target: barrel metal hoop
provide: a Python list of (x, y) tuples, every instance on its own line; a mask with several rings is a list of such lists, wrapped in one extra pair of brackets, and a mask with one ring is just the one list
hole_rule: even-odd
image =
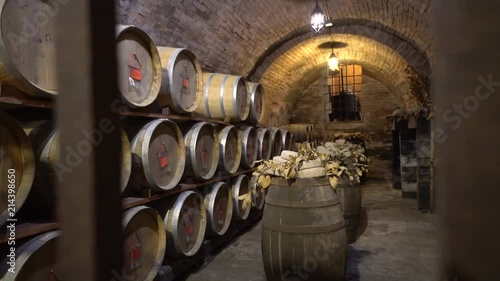
[(298, 208), (313, 208), (328, 207), (339, 204), (339, 203), (338, 199), (326, 200), (326, 201), (304, 202), (289, 202), (275, 199), (267, 197), (266, 202), (267, 204), (279, 207)]
[(215, 74), (213, 73), (211, 74), (210, 74), (206, 82), (205, 91), (205, 111), (208, 118), (211, 118), (211, 114), (209, 108), (209, 92), (211, 81)]
[(341, 229), (345, 227), (345, 221), (340, 221), (334, 224), (330, 225), (307, 226), (279, 225), (270, 224), (267, 220), (263, 219), (263, 227), (275, 231), (284, 233), (301, 234), (311, 234), (326, 233), (334, 231)]
[(225, 119), (226, 115), (224, 108), (224, 100), (225, 86), (226, 82), (229, 77), (229, 75), (225, 75), (222, 80), (221, 83), (221, 87), (219, 97), (219, 104), (221, 112), (221, 114)]

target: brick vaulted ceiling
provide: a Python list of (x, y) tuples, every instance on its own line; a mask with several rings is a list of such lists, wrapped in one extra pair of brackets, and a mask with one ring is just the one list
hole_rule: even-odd
[[(144, 29), (161, 46), (186, 47), (195, 53), (206, 71), (244, 75), (251, 81), (260, 81), (266, 86), (267, 102), (280, 107), (280, 116), (286, 116), (303, 89), (319, 78), (330, 51), (317, 48), (320, 44), (330, 40), (328, 34), (315, 34), (309, 29), (310, 14), (315, 4), (313, 0), (117, 0), (118, 22), (136, 25)], [(332, 40), (348, 44), (345, 48), (335, 50), (341, 61), (361, 64), (368, 75), (376, 79), (386, 86), (403, 108), (413, 104), (406, 95), (409, 87), (404, 70), (408, 64), (422, 74), (429, 75), (433, 60), (431, 44), (432, 40), (427, 15), (431, 0), (327, 0), (329, 10), (334, 22)], [(268, 111), (265, 120), (274, 119)], [(270, 123), (282, 123), (287, 120), (281, 120)]]

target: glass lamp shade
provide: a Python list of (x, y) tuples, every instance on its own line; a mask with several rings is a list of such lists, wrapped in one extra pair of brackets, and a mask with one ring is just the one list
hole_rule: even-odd
[(339, 65), (339, 61), (336, 55), (332, 52), (331, 56), (329, 57), (328, 62), (329, 69), (333, 71), (338, 70)]
[(311, 20), (311, 25), (313, 29), (317, 32), (318, 32), (324, 27), (325, 21), (325, 16), (319, 5), (318, 6), (317, 4), (312, 13)]

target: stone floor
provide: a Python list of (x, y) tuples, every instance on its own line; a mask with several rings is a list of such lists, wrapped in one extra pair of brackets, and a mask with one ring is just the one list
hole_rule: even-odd
[[(363, 210), (361, 224), (358, 233), (359, 239), (353, 244), (349, 245), (347, 271), (346, 280), (381, 281), (429, 281), (436, 280), (437, 246), (436, 215), (424, 214), (416, 210), (416, 199), (402, 199), (399, 191), (392, 190), (389, 183), (381, 181), (368, 181), (363, 187)], [(252, 229), (234, 241), (231, 245), (224, 249), (209, 262), (197, 271), (189, 275), (186, 281), (266, 281), (262, 263), (260, 243), (261, 237), (261, 222)], [(303, 280), (298, 278), (290, 278), (289, 280)]]

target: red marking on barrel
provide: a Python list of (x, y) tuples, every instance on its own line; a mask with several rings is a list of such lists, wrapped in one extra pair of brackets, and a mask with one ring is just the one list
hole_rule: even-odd
[(168, 151), (164, 143), (162, 143), (160, 147), (160, 150), (164, 149), (158, 153), (159, 164), (161, 169), (163, 169), (167, 168), (169, 164), (168, 157)]
[(190, 78), (187, 69), (187, 64), (188, 63), (184, 64), (184, 69), (182, 73), (181, 74), (182, 80), (183, 78), (182, 83), (181, 94), (189, 94), (188, 90), (189, 86), (189, 80)]
[[(128, 64), (130, 73), (129, 71), (129, 77), (137, 81), (141, 81), (142, 79), (142, 66), (135, 52), (134, 52), (129, 59)], [(133, 64), (134, 61), (137, 62), (137, 66)]]
[(223, 212), (221, 204), (218, 201), (216, 205), (217, 215), (218, 223), (220, 224), (224, 224)]
[(193, 233), (193, 221), (192, 217), (188, 211), (187, 215), (187, 219), (184, 221), (186, 233), (186, 240), (187, 242), (191, 242), (193, 239), (192, 235)]
[(207, 166), (207, 161), (208, 151), (205, 145), (205, 142), (202, 142), (201, 145), (200, 152), (202, 165), (205, 169)]
[(60, 281), (60, 280), (55, 273), (54, 269), (50, 269), (47, 279), (49, 281)]

